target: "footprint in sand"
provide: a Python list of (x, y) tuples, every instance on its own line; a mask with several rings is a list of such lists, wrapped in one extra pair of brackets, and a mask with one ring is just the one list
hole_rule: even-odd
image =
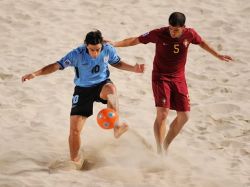
[(14, 76), (11, 74), (0, 73), (0, 80), (9, 80)]
[(132, 129), (131, 130), (130, 128), (129, 133), (131, 133), (131, 135), (133, 135), (138, 141), (139, 142), (148, 150), (151, 151), (153, 151), (153, 146), (152, 148), (151, 144), (149, 144), (145, 138), (141, 136), (138, 132)]
[(219, 114), (226, 114), (231, 113), (235, 111), (239, 111), (240, 109), (240, 107), (234, 104), (223, 103), (219, 103), (217, 104), (212, 104), (207, 106), (208, 111), (212, 112), (210, 113)]
[(72, 170), (87, 171), (93, 169), (95, 169), (104, 165), (105, 159), (100, 156), (98, 156), (97, 151), (93, 150), (89, 150), (91, 151), (80, 151), (82, 156), (81, 155), (81, 159), (79, 162), (75, 162), (68, 160), (64, 159), (60, 159), (53, 161), (50, 163), (48, 168), (50, 173), (56, 173), (57, 171), (64, 170), (69, 171), (67, 170)]
[(246, 149), (240, 149), (240, 154), (243, 156), (248, 156), (250, 159), (250, 150)]
[(145, 59), (142, 57), (135, 56), (136, 62), (137, 63), (141, 64), (144, 63), (145, 63)]
[(47, 166), (46, 168), (47, 163), (28, 156), (18, 151), (10, 151), (0, 156), (0, 172), (1, 174), (10, 175), (18, 175), (30, 172), (30, 173), (37, 172), (48, 172)]
[(48, 168), (49, 169), (49, 173), (54, 173), (60, 170), (80, 170), (81, 166), (79, 162), (79, 164), (75, 164), (73, 161), (65, 160), (56, 160), (51, 163), (50, 164)]

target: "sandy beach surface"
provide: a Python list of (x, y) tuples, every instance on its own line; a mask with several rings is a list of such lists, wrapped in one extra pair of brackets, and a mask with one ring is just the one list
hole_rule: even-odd
[[(250, 0), (230, 0), (212, 1), (198, 0), (175, 1), (161, 0), (103, 0), (99, 1), (81, 0), (42, 0), (0, 0), (0, 158), (0, 187), (142, 187), (250, 187), (250, 181), (250, 51)], [(234, 63), (224, 63), (207, 53), (198, 46), (192, 45), (189, 50), (186, 72), (191, 102), (191, 118), (170, 147), (167, 155), (157, 156), (153, 131), (153, 124), (155, 116), (155, 110), (151, 86), (151, 75), (154, 52), (154, 45), (152, 44), (117, 49), (122, 59), (130, 64), (145, 63), (147, 67), (145, 73), (141, 75), (118, 70), (111, 67), (111, 78), (118, 88), (121, 120), (130, 124), (130, 130), (119, 139), (114, 139), (112, 131), (101, 129), (96, 123), (95, 117), (99, 110), (106, 106), (96, 103), (94, 107), (94, 115), (87, 120), (81, 137), (82, 143), (81, 153), (90, 161), (83, 171), (76, 170), (74, 166), (69, 160), (68, 138), (69, 130), (69, 115), (74, 84), (73, 85), (74, 70), (69, 68), (47, 76), (40, 77), (22, 84), (21, 77), (50, 63), (57, 61), (68, 52), (82, 43), (86, 33), (96, 28), (101, 30), (106, 39), (119, 40), (131, 36), (138, 36), (155, 28), (168, 25), (168, 16), (175, 11), (184, 12), (187, 18), (186, 25), (195, 29), (206, 41), (223, 54), (231, 55), (234, 59)], [(171, 112), (167, 123), (172, 121), (175, 113)]]

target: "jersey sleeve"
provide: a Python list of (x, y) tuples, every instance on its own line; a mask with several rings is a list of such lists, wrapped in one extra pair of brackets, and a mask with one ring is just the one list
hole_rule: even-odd
[(194, 29), (190, 29), (190, 30), (192, 34), (192, 38), (191, 43), (194, 44), (200, 44), (202, 42), (202, 38), (201, 37)]
[(112, 65), (119, 63), (121, 59), (120, 58), (118, 55), (117, 51), (116, 50), (113, 46), (109, 46), (109, 58), (108, 63)]
[(139, 41), (144, 44), (146, 44), (151, 42), (152, 43), (157, 43), (158, 39), (158, 38), (157, 34), (159, 29), (154, 29), (156, 30), (153, 30), (149, 32), (143, 34), (138, 37)]
[(76, 62), (75, 58), (76, 60), (77, 51), (75, 50), (73, 50), (67, 54), (62, 58), (58, 61), (57, 62), (60, 66), (60, 70), (64, 70), (62, 69), (72, 66), (76, 67), (74, 66), (76, 66)]

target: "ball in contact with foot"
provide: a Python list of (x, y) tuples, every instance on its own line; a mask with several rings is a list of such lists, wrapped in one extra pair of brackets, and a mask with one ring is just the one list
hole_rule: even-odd
[(110, 108), (105, 108), (100, 111), (99, 112), (97, 115), (97, 122), (100, 127), (104, 129), (110, 129), (114, 128), (115, 125), (117, 125), (119, 116), (118, 115), (116, 111)]

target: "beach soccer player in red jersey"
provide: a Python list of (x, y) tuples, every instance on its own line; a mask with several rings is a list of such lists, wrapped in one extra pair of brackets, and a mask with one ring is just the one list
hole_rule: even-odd
[[(157, 152), (160, 153), (167, 150), (170, 144), (180, 131), (189, 118), (190, 104), (185, 75), (185, 67), (187, 56), (188, 48), (190, 44), (196, 44), (219, 59), (227, 62), (233, 59), (229, 56), (220, 54), (207, 44), (194, 29), (185, 27), (185, 21), (186, 19), (184, 14), (180, 12), (173, 12), (169, 18), (169, 26), (164, 27), (153, 30), (138, 37), (132, 37), (116, 42), (110, 42), (116, 47), (125, 47), (140, 44), (155, 43), (156, 49), (153, 63), (152, 80), (152, 86), (157, 114), (154, 124), (154, 131), (157, 147)], [(170, 125), (168, 133), (166, 135), (166, 120), (170, 109), (174, 110), (178, 113)]]

